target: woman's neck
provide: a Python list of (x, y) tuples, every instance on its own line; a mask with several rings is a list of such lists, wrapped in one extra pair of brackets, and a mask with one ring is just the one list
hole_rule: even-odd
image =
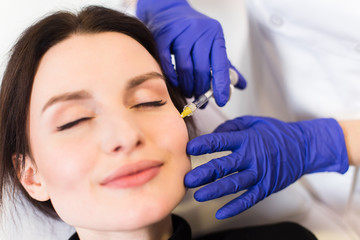
[(141, 228), (133, 230), (122, 231), (114, 232), (102, 231), (98, 231), (81, 228), (76, 228), (77, 232), (79, 236), (80, 240), (104, 240), (102, 239), (111, 240), (123, 240), (127, 239), (138, 240), (168, 240), (171, 236), (173, 232), (172, 222), (171, 215), (169, 215), (160, 221), (151, 225)]

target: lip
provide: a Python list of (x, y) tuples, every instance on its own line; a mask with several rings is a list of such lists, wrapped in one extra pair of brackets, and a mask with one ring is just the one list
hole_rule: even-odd
[(129, 188), (139, 186), (144, 184), (148, 182), (156, 176), (157, 176), (160, 171), (161, 167), (163, 164), (162, 162), (150, 160), (144, 160), (131, 164), (126, 165), (116, 170), (108, 176), (102, 181), (99, 183), (103, 186), (113, 188)]

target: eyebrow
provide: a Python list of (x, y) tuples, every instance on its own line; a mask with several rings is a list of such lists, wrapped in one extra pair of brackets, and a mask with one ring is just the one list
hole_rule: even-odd
[[(63, 102), (75, 100), (81, 100), (88, 99), (92, 98), (92, 96), (89, 92), (84, 90), (79, 90), (81, 91), (70, 92), (64, 93), (50, 98), (46, 103), (42, 109), (42, 113), (48, 108), (53, 105), (60, 102)], [(134, 77), (130, 79), (126, 87), (127, 91), (128, 90), (135, 88), (140, 85), (144, 82), (151, 79), (158, 78), (165, 80), (165, 77), (161, 74), (157, 72), (151, 72), (143, 74)]]
[(79, 100), (88, 99), (92, 97), (92, 95), (88, 92), (84, 90), (80, 90), (82, 91), (70, 92), (55, 96), (49, 99), (42, 109), (42, 113), (43, 112), (50, 106), (60, 102), (64, 102), (74, 100)]
[(136, 76), (130, 79), (129, 83), (127, 85), (126, 89), (128, 90), (136, 87), (146, 81), (152, 79), (156, 78), (160, 78), (164, 80), (165, 80), (165, 77), (161, 74), (157, 72), (150, 72), (140, 75)]

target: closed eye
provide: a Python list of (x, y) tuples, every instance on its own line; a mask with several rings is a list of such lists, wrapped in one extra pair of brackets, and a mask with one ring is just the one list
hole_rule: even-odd
[(159, 101), (146, 102), (140, 103), (130, 107), (131, 109), (134, 108), (152, 107), (158, 107), (162, 106), (166, 104), (166, 101), (159, 100)]
[(81, 118), (74, 121), (72, 121), (56, 128), (58, 129), (56, 130), (61, 131), (72, 128), (73, 127), (84, 121), (86, 121), (92, 119), (92, 117), (83, 117), (85, 118)]

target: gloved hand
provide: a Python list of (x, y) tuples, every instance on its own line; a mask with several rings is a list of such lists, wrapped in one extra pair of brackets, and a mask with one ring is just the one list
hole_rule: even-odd
[(218, 219), (222, 219), (233, 216), (249, 208), (271, 194), (283, 189), (307, 173), (330, 171), (342, 173), (346, 172), (348, 168), (348, 156), (342, 129), (334, 119), (319, 119), (290, 123), (286, 123), (272, 118), (245, 116), (228, 121), (219, 126), (213, 133), (197, 137), (188, 143), (187, 151), (190, 156), (222, 151), (233, 151), (230, 155), (209, 161), (189, 172), (185, 177), (185, 185), (191, 188), (210, 183), (197, 191), (194, 196), (197, 201), (206, 201), (247, 189), (247, 191), (224, 206), (215, 214)]
[[(231, 65), (228, 61), (222, 28), (219, 22), (204, 15), (198, 12), (191, 7), (186, 0), (138, 0), (136, 14), (138, 18), (144, 22), (152, 32), (157, 43), (164, 71), (174, 86), (179, 86), (186, 97), (198, 97), (210, 89), (211, 78), (216, 103), (220, 106), (225, 105), (229, 98), (229, 87), (230, 83), (228, 70)], [(237, 70), (239, 77), (239, 81), (236, 87), (242, 89), (246, 87), (246, 81)], [(175, 54), (176, 73), (171, 61), (171, 54)], [(211, 74), (210, 69), (212, 72), (212, 79)]]

